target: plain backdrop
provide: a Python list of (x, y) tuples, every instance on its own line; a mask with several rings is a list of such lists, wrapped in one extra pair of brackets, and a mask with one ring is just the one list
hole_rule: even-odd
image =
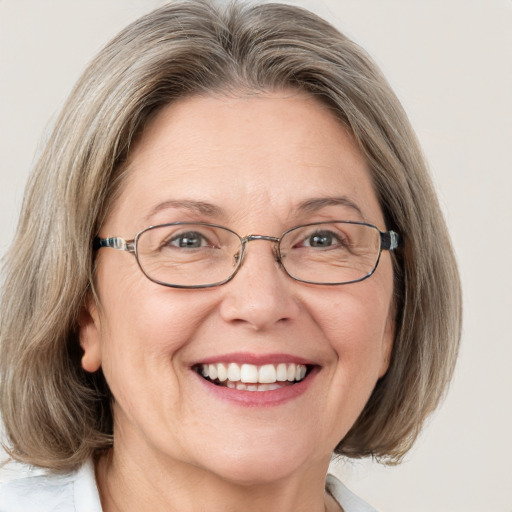
[[(380, 65), (405, 106), (426, 152), (458, 256), (464, 289), (464, 328), (461, 353), (452, 387), (442, 407), (430, 420), (421, 437), (402, 465), (388, 469), (370, 461), (341, 461), (333, 469), (352, 489), (384, 512), (512, 512), (512, 65), (512, 0), (322, 0), (289, 2), (307, 7), (328, 19), (368, 50)], [(5, 251), (13, 234), (27, 176), (43, 139), (68, 93), (89, 59), (120, 29), (140, 15), (163, 3), (155, 0), (0, 0), (0, 254)]]

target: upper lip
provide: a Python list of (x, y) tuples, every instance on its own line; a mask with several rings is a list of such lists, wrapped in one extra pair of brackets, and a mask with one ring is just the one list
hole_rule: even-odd
[(191, 364), (192, 367), (202, 364), (212, 364), (224, 362), (228, 363), (249, 364), (260, 366), (267, 364), (292, 363), (304, 365), (317, 365), (314, 361), (294, 355), (283, 353), (274, 353), (260, 354), (240, 352), (235, 352), (233, 353), (227, 353), (203, 358)]

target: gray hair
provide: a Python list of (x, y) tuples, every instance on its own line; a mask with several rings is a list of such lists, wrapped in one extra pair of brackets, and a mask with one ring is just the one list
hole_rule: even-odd
[(1, 305), (1, 342), (0, 349), (1, 407), (11, 455), (18, 460), (57, 470), (73, 469), (90, 456), (112, 446), (111, 396), (101, 371), (90, 376), (80, 366), (81, 351), (78, 340), (78, 317), (88, 296), (94, 293), (94, 260), (92, 242), (119, 193), (130, 148), (139, 133), (159, 109), (181, 97), (196, 94), (255, 92), (297, 88), (325, 103), (351, 133), (370, 166), (373, 182), (388, 228), (400, 232), (405, 243), (394, 258), (396, 333), (389, 371), (380, 379), (358, 420), (335, 450), (349, 457), (373, 456), (390, 463), (399, 461), (414, 442), (427, 416), (437, 407), (451, 377), (457, 355), (461, 320), (461, 297), (458, 274), (451, 243), (419, 145), (401, 105), (371, 58), (358, 46), (318, 16), (300, 8), (277, 4), (258, 5), (235, 3), (224, 6), (205, 0), (172, 2), (135, 21), (110, 42), (89, 65), (67, 101), (28, 184), (16, 236), (4, 263)]

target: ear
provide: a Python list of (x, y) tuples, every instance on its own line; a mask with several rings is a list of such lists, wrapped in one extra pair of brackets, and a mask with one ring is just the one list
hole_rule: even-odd
[(391, 306), (391, 310), (388, 316), (383, 336), (381, 351), (381, 365), (379, 373), (379, 378), (383, 377), (386, 373), (389, 368), (392, 350), (393, 348), (396, 330), (395, 315), (395, 308)]
[(97, 307), (93, 299), (89, 297), (84, 305), (79, 317), (79, 341), (84, 353), (82, 357), (81, 363), (84, 370), (92, 373), (97, 371), (101, 366), (101, 326)]

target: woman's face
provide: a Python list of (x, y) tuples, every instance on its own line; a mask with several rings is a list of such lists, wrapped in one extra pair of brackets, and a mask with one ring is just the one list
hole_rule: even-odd
[[(81, 344), (85, 351), (83, 367), (92, 372), (101, 366), (114, 396), (115, 451), (148, 463), (192, 468), (243, 483), (265, 482), (326, 467), (333, 449), (354, 423), (368, 399), (379, 377), (385, 373), (394, 333), (392, 298), (393, 279), (390, 255), (384, 251), (375, 274), (362, 282), (338, 286), (310, 285), (291, 280), (276, 261), (273, 242), (257, 241), (247, 244), (244, 263), (234, 279), (224, 285), (208, 289), (174, 289), (155, 284), (144, 276), (131, 253), (102, 248), (97, 255), (97, 287), (100, 307), (91, 303), (81, 322)], [(127, 177), (112, 212), (100, 231), (102, 237), (120, 236), (129, 239), (147, 226), (178, 221), (216, 223), (230, 228), (241, 235), (258, 234), (279, 237), (286, 229), (310, 222), (334, 220), (366, 221), (384, 230), (384, 219), (372, 186), (368, 166), (349, 135), (326, 107), (301, 92), (288, 91), (240, 97), (207, 96), (186, 98), (164, 108), (145, 130), (131, 152)], [(310, 371), (303, 381), (274, 390), (239, 390), (213, 384), (198, 373), (203, 364), (259, 367), (263, 365), (306, 364)]]

